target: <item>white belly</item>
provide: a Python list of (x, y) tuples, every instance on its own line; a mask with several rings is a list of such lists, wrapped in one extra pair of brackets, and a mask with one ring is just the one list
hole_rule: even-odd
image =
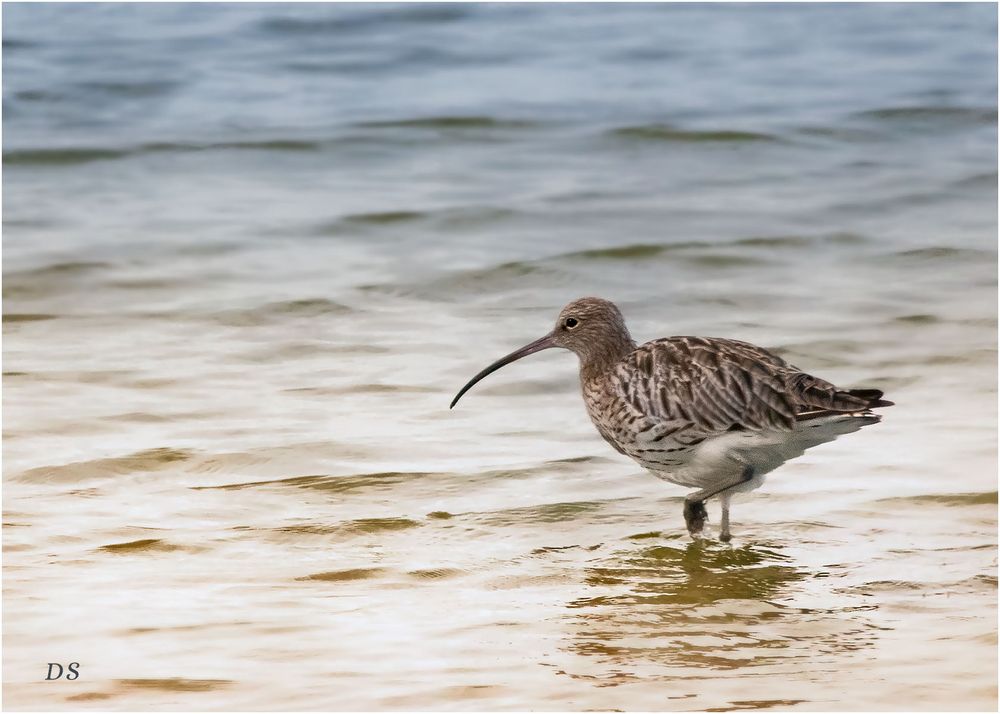
[(651, 468), (645, 464), (657, 477), (682, 486), (701, 489), (724, 486), (737, 480), (747, 465), (753, 468), (754, 478), (736, 488), (732, 491), (750, 491), (762, 485), (765, 475), (791, 459), (801, 456), (806, 449), (831, 441), (840, 435), (856, 431), (861, 427), (878, 421), (879, 417), (873, 415), (845, 414), (799, 422), (792, 431), (731, 431), (707, 439), (683, 454), (682, 463), (675, 466)]

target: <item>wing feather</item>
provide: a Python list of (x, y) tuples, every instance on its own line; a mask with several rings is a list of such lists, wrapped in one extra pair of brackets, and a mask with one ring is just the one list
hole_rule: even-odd
[(614, 391), (635, 410), (636, 415), (650, 420), (650, 426), (644, 433), (647, 441), (659, 440), (684, 426), (706, 436), (735, 428), (755, 430), (791, 430), (797, 420), (821, 413), (858, 411), (890, 403), (878, 403), (882, 393), (877, 390), (842, 391), (828, 382), (803, 372), (767, 350), (741, 341), (718, 338), (672, 337), (649, 342), (637, 348), (619, 365), (612, 381)]

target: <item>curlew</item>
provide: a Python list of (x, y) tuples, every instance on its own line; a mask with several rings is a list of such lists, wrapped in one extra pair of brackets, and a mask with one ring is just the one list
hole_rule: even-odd
[(582, 393), (587, 412), (601, 436), (615, 448), (663, 480), (696, 490), (685, 498), (683, 513), (690, 536), (700, 538), (707, 517), (705, 501), (717, 497), (721, 505), (720, 540), (730, 541), (730, 499), (734, 493), (752, 491), (762, 484), (764, 475), (808, 449), (881, 420), (871, 409), (892, 406), (878, 389), (842, 389), (798, 369), (766, 349), (734, 339), (678, 336), (653, 340), (637, 347), (617, 306), (606, 300), (587, 296), (571, 303), (560, 312), (555, 328), (548, 334), (498, 360), (474, 376), (455, 396), (451, 408), (474, 384), (505, 365), (541, 350), (559, 347), (578, 355)]

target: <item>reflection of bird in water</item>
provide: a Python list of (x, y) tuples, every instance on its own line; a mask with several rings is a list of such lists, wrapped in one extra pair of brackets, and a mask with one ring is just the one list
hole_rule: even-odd
[(599, 298), (581, 298), (564, 307), (551, 333), (496, 361), (472, 378), (454, 398), (451, 407), (478, 381), (508, 363), (546, 348), (559, 347), (573, 351), (579, 357), (581, 383), (586, 409), (601, 435), (615, 448), (666, 481), (697, 489), (685, 499), (684, 514), (689, 533), (698, 537), (707, 518), (704, 501), (718, 496), (722, 507), (720, 539), (730, 540), (729, 507), (732, 494), (760, 487), (765, 474), (812, 447), (881, 420), (869, 409), (893, 405), (876, 389), (841, 390), (830, 383), (803, 372), (767, 350), (742, 341), (719, 338), (669, 337), (636, 346), (616, 305)]
[[(713, 676), (749, 677), (778, 676), (790, 667), (799, 672), (806, 662), (814, 666), (826, 655), (868, 648), (878, 638), (878, 631), (868, 619), (868, 607), (842, 607), (864, 603), (863, 597), (822, 599), (823, 607), (801, 607), (818, 602), (809, 595), (811, 580), (820, 575), (794, 563), (795, 559), (776, 544), (723, 547), (700, 539), (692, 543), (620, 548), (599, 558), (588, 557), (581, 570), (594, 593), (574, 598), (567, 603), (568, 653), (584, 656), (564, 664), (568, 676), (591, 680), (599, 686), (633, 682), (691, 682)], [(709, 698), (691, 703), (691, 710), (707, 709), (706, 703), (715, 703), (703, 688), (698, 696)], [(698, 692), (700, 688), (692, 683), (687, 691)]]
[[(605, 565), (597, 564), (586, 567), (587, 583), (591, 585), (629, 585), (629, 593), (603, 599), (605, 604), (688, 605), (695, 606), (733, 599), (766, 600), (774, 596), (787, 584), (807, 577), (797, 568), (783, 563), (788, 558), (777, 550), (748, 545), (736, 548), (702, 547), (698, 541), (685, 547), (657, 546), (643, 549), (626, 555), (620, 554)], [(576, 602), (574, 606), (593, 604), (585, 598)]]

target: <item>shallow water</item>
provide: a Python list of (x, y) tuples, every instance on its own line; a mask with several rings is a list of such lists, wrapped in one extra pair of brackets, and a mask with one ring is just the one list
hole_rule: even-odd
[[(4, 5), (4, 705), (9, 709), (341, 709), (478, 710), (995, 709), (997, 692), (996, 287), (996, 7), (985, 5), (772, 6), (256, 5), (18, 6)], [(449, 412), (450, 397), (481, 366), (547, 331), (563, 303), (589, 293), (616, 300), (639, 341), (673, 333), (731, 336), (774, 348), (799, 366), (846, 386), (881, 387), (896, 404), (880, 424), (808, 452), (734, 506), (734, 544), (690, 543), (682, 528), (681, 490), (656, 480), (613, 451), (595, 434), (580, 404), (573, 356), (548, 351), (489, 377)], [(81, 662), (79, 681), (45, 682), (46, 662)]]

